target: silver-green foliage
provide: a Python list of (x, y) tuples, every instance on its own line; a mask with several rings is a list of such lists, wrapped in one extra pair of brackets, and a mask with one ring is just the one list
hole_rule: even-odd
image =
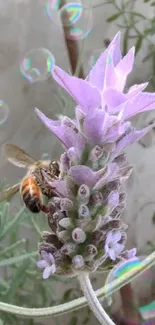
[[(80, 295), (80, 292), (75, 285), (73, 289), (68, 287), (69, 281), (72, 288), (73, 284), (71, 280), (65, 280), (61, 278), (54, 277), (46, 281), (41, 278), (41, 275), (36, 266), (36, 261), (38, 257), (37, 245), (39, 240), (41, 239), (41, 232), (46, 226), (45, 216), (43, 214), (35, 215), (31, 214), (27, 209), (23, 207), (14, 215), (12, 213), (12, 203), (5, 202), (0, 204), (0, 301), (10, 303), (21, 306), (33, 308), (34, 307), (43, 307), (54, 306), (58, 304), (63, 303), (76, 298)], [(0, 313), (0, 325), (27, 325), (40, 324), (32, 319), (22, 319), (7, 313)], [(57, 298), (56, 291), (56, 284), (61, 282), (64, 288), (64, 292), (60, 298)], [(74, 315), (70, 315), (68, 323), (70, 325), (76, 325), (77, 321), (77, 316), (75, 311)], [(83, 324), (86, 324), (89, 319), (89, 312), (83, 320)], [(65, 291), (65, 285), (67, 282), (67, 288)], [(58, 318), (55, 323), (58, 324)]]

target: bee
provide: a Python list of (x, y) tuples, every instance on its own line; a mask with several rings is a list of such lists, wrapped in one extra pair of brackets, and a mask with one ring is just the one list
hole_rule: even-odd
[(55, 161), (49, 161), (43, 160), (37, 161), (34, 159), (23, 150), (17, 146), (12, 144), (5, 144), (3, 148), (4, 148), (4, 153), (8, 161), (15, 165), (19, 167), (28, 169), (26, 176), (22, 180), (22, 181), (5, 190), (0, 193), (0, 202), (5, 200), (9, 200), (14, 194), (20, 191), (21, 196), (25, 205), (30, 211), (34, 213), (38, 213), (42, 211), (46, 212), (46, 208), (43, 203), (43, 195), (45, 195), (49, 198), (51, 198), (55, 190), (51, 188), (47, 182), (47, 178), (52, 181), (57, 180), (59, 176), (59, 163)]

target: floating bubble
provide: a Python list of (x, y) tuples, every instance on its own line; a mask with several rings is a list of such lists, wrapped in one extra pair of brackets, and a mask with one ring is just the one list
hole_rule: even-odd
[(70, 2), (72, 3), (68, 3), (62, 7), (59, 13), (64, 26), (69, 26), (76, 23), (79, 20), (81, 16), (83, 11), (83, 7), (81, 3), (74, 3)]
[[(143, 264), (143, 260), (144, 259), (135, 257), (129, 260), (122, 261), (119, 263), (110, 271), (106, 280), (106, 285), (108, 285), (108, 287), (107, 294), (111, 289), (110, 285), (113, 280), (118, 278), (121, 280), (126, 279), (130, 272), (138, 271), (139, 270), (140, 271)], [(151, 321), (155, 318), (155, 300), (152, 301), (144, 305), (142, 305), (138, 308), (140, 313), (143, 320), (147, 321), (146, 325), (153, 325), (155, 324)], [(155, 276), (155, 272), (153, 268), (152, 266), (152, 268), (139, 275), (135, 276), (136, 280), (139, 280), (139, 283), (145, 283), (145, 289), (147, 292), (147, 284), (149, 290), (150, 284), (152, 288), (152, 281), (154, 281)], [(108, 306), (112, 304), (112, 301), (111, 297), (107, 297)], [(125, 316), (123, 319), (125, 320)]]
[(73, 40), (77, 40), (84, 39), (88, 37), (92, 31), (92, 10), (88, 9), (89, 8), (84, 8), (80, 0), (75, 0), (73, 1), (67, 0), (65, 5), (63, 5), (63, 1), (61, 0), (48, 0), (46, 7), (46, 10), (47, 14), (52, 21), (57, 23), (57, 24), (61, 25), (61, 21), (66, 28), (65, 32), (67, 38)]
[(152, 302), (146, 305), (140, 307), (139, 309), (140, 313), (144, 320), (153, 319), (155, 319), (155, 300), (152, 301)]
[(91, 10), (85, 9), (83, 8), (82, 14), (81, 15), (70, 28), (69, 26), (67, 32), (66, 30), (67, 37), (68, 39), (75, 40), (83, 40), (87, 38), (91, 33), (93, 29), (92, 18), (92, 14)]
[(6, 122), (7, 119), (9, 114), (9, 108), (6, 103), (2, 100), (0, 100), (0, 125), (1, 125)]
[(54, 57), (50, 51), (46, 49), (42, 48), (37, 48), (39, 49), (34, 49), (26, 53), (26, 54), (22, 61), (20, 66), (20, 70), (23, 76), (32, 83), (43, 80), (45, 80), (50, 72), (52, 71), (55, 61)]
[(52, 21), (56, 22), (56, 15), (60, 17), (62, 20), (64, 25), (67, 26), (71, 24), (76, 22), (79, 18), (82, 13), (83, 9), (83, 7), (80, 0), (69, 1), (71, 0), (66, 1), (65, 6), (63, 0), (48, 0), (46, 7), (46, 12), (48, 16)]
[(58, 23), (57, 18), (57, 14), (62, 0), (48, 0), (47, 3), (46, 8), (46, 12), (48, 16), (50, 19), (51, 20), (54, 22)]

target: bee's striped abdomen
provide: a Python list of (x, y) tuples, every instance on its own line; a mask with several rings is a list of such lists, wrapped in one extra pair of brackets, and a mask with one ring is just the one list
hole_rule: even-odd
[(42, 195), (39, 187), (36, 182), (34, 178), (30, 176), (31, 177), (26, 177), (23, 181), (21, 185), (21, 189), (20, 189), (23, 200), (26, 206), (31, 212), (36, 213), (40, 212), (42, 205)]

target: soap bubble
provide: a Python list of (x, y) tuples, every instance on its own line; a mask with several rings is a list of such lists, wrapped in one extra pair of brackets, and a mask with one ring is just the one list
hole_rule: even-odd
[(0, 100), (0, 125), (1, 125), (6, 122), (7, 119), (9, 114), (9, 108), (6, 103), (2, 100)]
[[(73, 1), (67, 0), (64, 6), (62, 0), (48, 0), (47, 4), (46, 9), (47, 14), (52, 21), (57, 23), (57, 24), (61, 25), (62, 22), (65, 27), (65, 33), (67, 38), (73, 40), (78, 40), (87, 38), (87, 36), (91, 34), (92, 28), (92, 10), (88, 9), (89, 8), (84, 8), (80, 0), (75, 0)], [(56, 18), (57, 15), (57, 20)]]
[(68, 3), (62, 7), (59, 13), (64, 26), (69, 26), (76, 23), (80, 18), (82, 14), (83, 10), (83, 7), (81, 3)]
[(32, 83), (39, 81), (45, 80), (50, 72), (52, 71), (55, 61), (54, 57), (50, 51), (46, 49), (42, 48), (37, 48), (39, 49), (34, 49), (27, 52), (21, 63), (20, 68), (22, 74), (26, 79)]
[(92, 14), (91, 10), (85, 9), (83, 7), (83, 10), (81, 14), (77, 20), (73, 23), (72, 22), (72, 26), (69, 26), (66, 32), (67, 35), (66, 35), (68, 39), (75, 40), (81, 40), (85, 39), (91, 34), (93, 27), (92, 18)]
[(48, 0), (46, 7), (46, 11), (49, 18), (53, 21), (55, 21), (55, 15), (57, 14), (62, 20), (64, 25), (67, 26), (75, 22), (80, 16), (82, 12), (83, 8), (83, 7), (80, 0), (69, 1), (71, 0), (66, 1), (65, 5), (64, 6), (64, 1), (60, 0)]

